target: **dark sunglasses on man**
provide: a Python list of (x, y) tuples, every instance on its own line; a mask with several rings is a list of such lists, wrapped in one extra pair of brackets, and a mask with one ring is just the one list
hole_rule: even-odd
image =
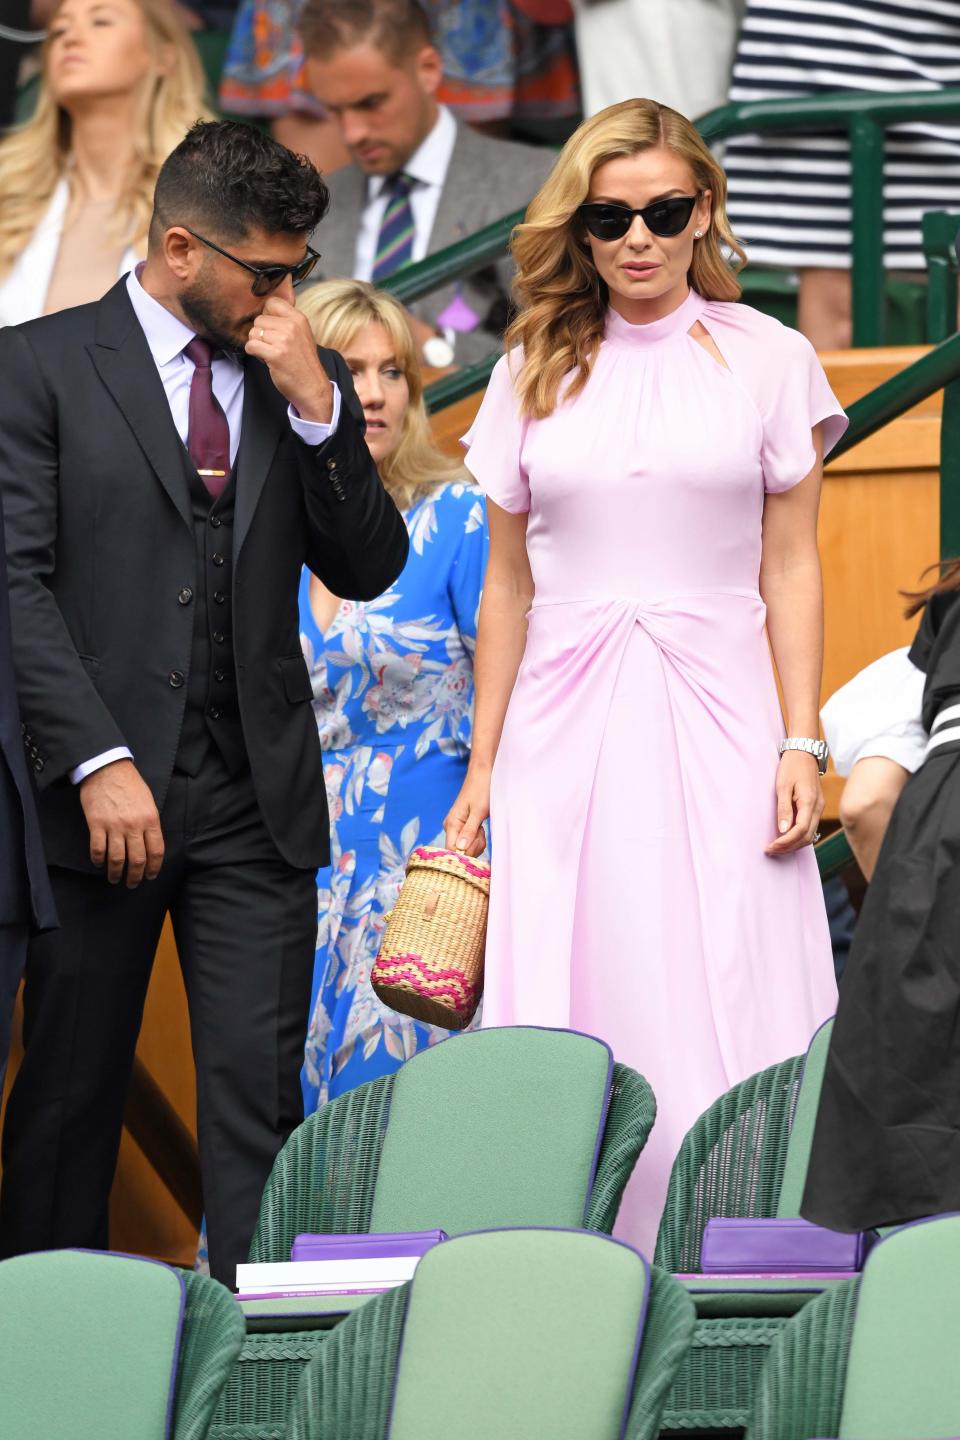
[(701, 196), (699, 195), (670, 197), (655, 201), (639, 210), (612, 203), (586, 203), (579, 206), (577, 212), (586, 228), (595, 238), (607, 241), (619, 240), (628, 233), (635, 216), (640, 216), (650, 233), (661, 238), (678, 236), (688, 225), (695, 206)]
[(295, 287), (309, 276), (322, 256), (307, 245), (307, 253), (304, 259), (292, 266), (277, 265), (255, 266), (231, 253), (187, 226), (184, 226), (188, 233), (212, 250), (247, 270), (254, 276), (251, 286), (252, 293), (259, 298), (268, 295), (289, 275)]

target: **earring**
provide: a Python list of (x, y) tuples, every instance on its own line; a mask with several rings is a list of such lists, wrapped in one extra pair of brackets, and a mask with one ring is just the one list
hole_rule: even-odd
[(696, 230), (694, 233), (694, 238), (697, 239), (702, 238), (703, 232), (700, 230)]

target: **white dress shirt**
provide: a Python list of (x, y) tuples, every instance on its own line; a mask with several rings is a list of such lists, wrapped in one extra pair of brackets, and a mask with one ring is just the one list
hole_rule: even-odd
[[(403, 173), (415, 181), (410, 193), (410, 202), (415, 230), (412, 251), (412, 262), (425, 259), (439, 203), (456, 140), (456, 127), (451, 112), (441, 105), (434, 127), (403, 167)], [(361, 216), (355, 251), (354, 278), (369, 281), (372, 277), (380, 226), (390, 198), (383, 190), (388, 176), (368, 176), (366, 203)]]
[[(142, 288), (135, 270), (131, 270), (127, 278), (128, 295), (142, 328), (162, 382), (175, 426), (183, 444), (187, 445), (190, 386), (195, 367), (183, 350), (196, 334)], [(241, 437), (244, 380), (244, 369), (239, 357), (219, 352), (212, 361), (212, 389), (226, 416), (229, 428), (231, 468), (235, 463)], [(303, 420), (291, 406), (287, 408), (291, 428), (308, 444), (318, 447), (336, 430), (340, 411), (340, 391), (333, 382), (333, 416), (328, 424)], [(134, 757), (127, 747), (117, 747), (81, 763), (70, 772), (70, 780), (76, 785), (94, 771), (116, 760)]]

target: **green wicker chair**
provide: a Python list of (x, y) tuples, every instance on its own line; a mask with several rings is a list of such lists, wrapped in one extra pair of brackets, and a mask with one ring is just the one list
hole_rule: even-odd
[[(265, 1190), (249, 1256), (252, 1262), (286, 1261), (297, 1233), (356, 1233), (443, 1228), (449, 1234), (512, 1225), (563, 1225), (610, 1233), (624, 1188), (655, 1119), (655, 1101), (647, 1081), (627, 1067), (613, 1063), (605, 1044), (573, 1032), (518, 1027), (465, 1033), (419, 1054), (392, 1076), (368, 1082), (321, 1108), (294, 1132), (278, 1158)], [(215, 1416), (210, 1440), (279, 1440), (303, 1366), (326, 1340), (327, 1330), (314, 1327), (250, 1331), (238, 1365)]]
[(517, 1440), (546, 1435), (552, 1440), (653, 1440), (670, 1383), (688, 1347), (694, 1323), (694, 1306), (675, 1280), (652, 1267), (631, 1247), (581, 1230), (517, 1229), (463, 1236), (428, 1252), (411, 1283), (371, 1301), (341, 1325), (304, 1372), (286, 1431), (287, 1440), (416, 1440)]
[(23, 1256), (0, 1263), (0, 1434), (22, 1440), (46, 1440), (57, 1434), (80, 1440), (143, 1440), (170, 1435), (175, 1440), (204, 1440), (221, 1392), (233, 1370), (244, 1340), (244, 1319), (232, 1295), (217, 1281), (136, 1257), (68, 1250)]
[[(714, 1217), (778, 1217), (798, 1215), (831, 1029), (832, 1020), (818, 1030), (806, 1056), (793, 1057), (752, 1076), (719, 1098), (700, 1118), (686, 1136), (674, 1164), (654, 1255), (655, 1264), (673, 1274), (697, 1274), (701, 1267), (701, 1242), (707, 1221)], [(712, 1296), (708, 1315), (702, 1302), (689, 1356), (682, 1367), (664, 1412), (664, 1429), (743, 1429), (749, 1418), (752, 1394), (769, 1348), (793, 1311), (810, 1299), (811, 1291), (757, 1297)]]
[(960, 1346), (960, 1307), (957, 1303), (957, 1276), (960, 1271), (960, 1217), (950, 1216), (920, 1222), (891, 1232), (870, 1253), (862, 1274), (821, 1295), (787, 1323), (770, 1350), (758, 1386), (747, 1440), (809, 1440), (813, 1437), (868, 1437), (872, 1440), (911, 1440), (915, 1437), (944, 1437), (960, 1435), (960, 1375), (956, 1359)]

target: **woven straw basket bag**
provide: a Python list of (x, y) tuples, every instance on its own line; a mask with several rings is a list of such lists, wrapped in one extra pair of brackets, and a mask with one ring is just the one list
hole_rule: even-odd
[(458, 1031), (470, 1024), (482, 994), (490, 871), (487, 865), (455, 851), (420, 846), (411, 853), (398, 899), (388, 918), (380, 949), (372, 970), (371, 983), (376, 995), (390, 1008), (424, 1022)]

